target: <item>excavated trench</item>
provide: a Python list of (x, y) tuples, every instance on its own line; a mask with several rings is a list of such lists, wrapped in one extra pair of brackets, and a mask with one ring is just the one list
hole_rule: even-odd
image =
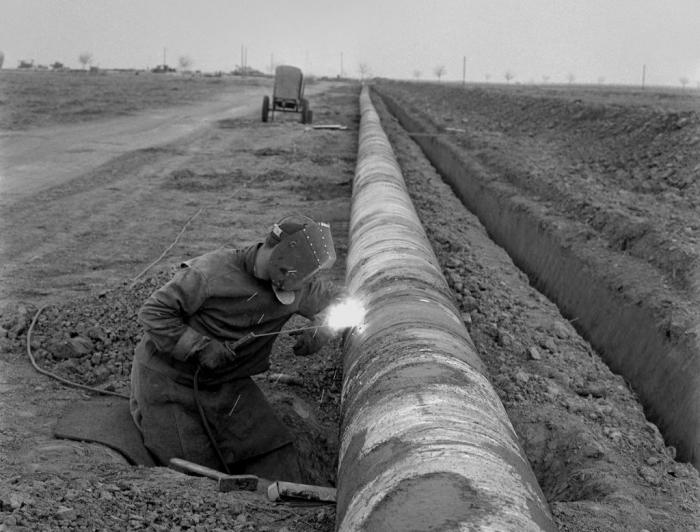
[(492, 239), (509, 253), (516, 265), (526, 272), (534, 285), (557, 304), (562, 312), (601, 354), (612, 370), (624, 376), (640, 396), (650, 419), (658, 424), (667, 441), (678, 448), (678, 457), (699, 467), (700, 459), (700, 348), (697, 334), (691, 334), (697, 327), (686, 307), (670, 303), (664, 296), (664, 283), (653, 270), (631, 260), (626, 256), (576, 239), (576, 227), (564, 220), (548, 214), (542, 206), (520, 195), (516, 189), (486, 172), (479, 164), (452, 144), (427, 117), (414, 110), (410, 112), (390, 95), (380, 89), (376, 92), (402, 126), (415, 140), (458, 197), (483, 223)]

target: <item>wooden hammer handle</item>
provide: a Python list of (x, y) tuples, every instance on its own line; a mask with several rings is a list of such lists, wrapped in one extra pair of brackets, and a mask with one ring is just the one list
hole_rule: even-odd
[(217, 480), (229, 476), (224, 473), (202, 465), (198, 464), (179, 458), (171, 458), (169, 462), (174, 468), (181, 471), (185, 471)]
[(171, 458), (169, 462), (170, 466), (179, 471), (183, 472), (187, 472), (211, 478), (218, 481), (218, 485), (219, 491), (226, 492), (236, 490), (256, 491), (258, 486), (259, 478), (254, 475), (230, 475), (199, 464), (194, 463), (180, 458)]

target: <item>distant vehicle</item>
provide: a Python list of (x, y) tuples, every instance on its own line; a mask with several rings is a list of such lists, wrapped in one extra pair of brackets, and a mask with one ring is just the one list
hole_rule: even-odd
[(284, 65), (276, 66), (275, 73), (275, 78), (272, 99), (266, 94), (263, 99), (262, 112), (262, 122), (268, 122), (268, 119), (274, 120), (274, 111), (287, 112), (297, 112), (301, 113), (301, 122), (305, 124), (312, 122), (313, 113), (310, 109), (308, 100), (304, 98), (304, 77), (301, 69), (294, 66)]
[(162, 65), (158, 65), (150, 71), (156, 73), (171, 73), (176, 72), (176, 69), (168, 66), (169, 65), (164, 64)]

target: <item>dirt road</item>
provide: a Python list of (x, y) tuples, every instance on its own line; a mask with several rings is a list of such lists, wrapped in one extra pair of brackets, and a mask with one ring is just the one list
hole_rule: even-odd
[[(148, 259), (150, 245), (132, 247), (133, 254), (121, 253), (119, 242), (140, 240), (144, 228), (163, 223), (167, 216), (161, 216), (158, 208), (149, 199), (153, 186), (144, 180), (155, 173), (166, 174), (191, 157), (187, 146), (199, 139), (208, 126), (217, 121), (243, 119), (257, 122), (262, 96), (269, 91), (264, 87), (245, 87), (214, 100), (192, 105), (153, 110), (126, 117), (114, 118), (75, 125), (64, 125), (1, 133), (0, 166), (0, 298), (8, 302), (29, 299), (38, 303), (51, 301), (50, 295), (65, 289), (81, 292), (93, 286), (89, 277), (102, 284), (98, 271), (113, 271), (112, 280), (124, 277), (124, 262), (133, 263)], [(307, 89), (310, 98), (328, 88), (328, 84), (318, 83)], [(298, 122), (298, 114), (281, 115), (277, 121)]]
[(258, 109), (264, 89), (260, 87), (250, 87), (239, 92), (231, 93), (220, 99), (199, 104), (146, 111), (137, 115), (102, 120), (85, 124), (64, 125), (3, 133), (0, 154), (0, 188), (3, 204), (15, 201), (45, 188), (65, 182), (102, 164), (115, 157), (127, 152), (167, 143), (186, 135), (217, 119), (242, 117), (251, 114)]

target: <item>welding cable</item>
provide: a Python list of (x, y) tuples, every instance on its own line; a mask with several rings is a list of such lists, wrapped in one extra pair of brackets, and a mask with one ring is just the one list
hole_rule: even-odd
[(27, 353), (31, 363), (35, 370), (40, 373), (56, 380), (68, 386), (84, 390), (101, 394), (114, 396), (126, 399), (129, 399), (129, 396), (116, 392), (80, 384), (69, 380), (42, 368), (37, 364), (31, 348), (31, 338), (34, 327), (40, 315), (48, 305), (44, 305), (38, 309), (31, 323), (27, 333)]
[(205, 429), (207, 435), (223, 467), (225, 473), (231, 475), (228, 465), (224, 459), (221, 451), (215, 439), (201, 403), (199, 393), (199, 373), (202, 366), (198, 366), (193, 377), (193, 393), (195, 401), (200, 417), (202, 423)]

